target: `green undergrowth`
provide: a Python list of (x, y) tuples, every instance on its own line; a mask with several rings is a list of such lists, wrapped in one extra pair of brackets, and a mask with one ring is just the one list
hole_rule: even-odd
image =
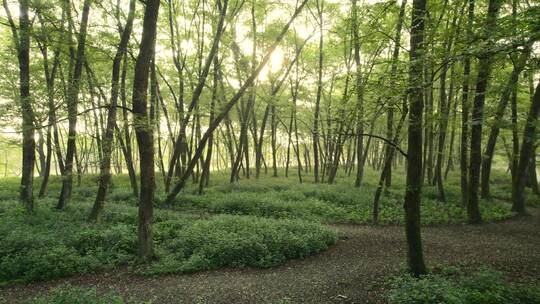
[[(372, 222), (373, 199), (376, 187), (368, 182), (359, 188), (354, 187), (347, 179), (339, 184), (316, 184), (307, 182), (300, 184), (295, 180), (278, 178), (265, 178), (260, 180), (242, 180), (234, 184), (226, 183), (220, 183), (206, 189), (204, 195), (199, 195), (193, 190), (188, 189), (178, 196), (173, 207), (178, 210), (193, 210), (215, 214), (231, 214), (250, 215), (273, 218), (293, 218), (332, 224), (346, 223), (357, 224), (368, 224)], [(437, 189), (432, 186), (424, 187), (422, 203), (422, 225), (450, 224), (463, 223), (467, 221), (466, 208), (460, 204), (461, 195), (459, 187), (449, 184), (446, 188), (446, 202), (439, 201)], [(397, 187), (385, 191), (380, 198), (379, 224), (403, 224), (403, 190)], [(481, 202), (481, 209), (483, 217), (486, 222), (496, 221), (508, 218), (513, 215), (509, 204), (501, 201)]]
[(156, 261), (149, 264), (140, 264), (136, 257), (137, 208), (124, 204), (107, 205), (100, 223), (91, 225), (85, 221), (91, 204), (73, 201), (66, 211), (60, 212), (53, 209), (53, 199), (38, 200), (36, 213), (27, 215), (16, 201), (0, 201), (0, 278), (0, 285), (38, 280), (47, 280), (79, 273), (93, 272), (112, 268), (121, 265), (127, 265), (135, 271), (141, 273), (170, 273), (191, 272), (222, 267), (269, 267), (281, 264), (287, 260), (301, 258), (324, 250), (336, 241), (336, 233), (316, 223), (286, 219), (282, 220), (247, 216), (221, 215), (212, 217), (161, 210), (155, 212), (154, 238), (157, 256)]
[[(312, 183), (309, 176), (304, 176), (304, 183), (299, 183), (295, 176), (284, 178), (274, 178), (263, 176), (259, 179), (244, 179), (231, 185), (226, 174), (218, 173), (211, 175), (210, 185), (202, 195), (198, 194), (196, 185), (190, 183), (171, 206), (163, 205), (163, 190), (158, 182), (154, 231), (157, 258), (153, 263), (142, 265), (136, 260), (137, 200), (131, 193), (128, 177), (124, 175), (114, 176), (100, 224), (87, 224), (86, 219), (95, 196), (97, 184), (95, 176), (86, 174), (79, 185), (76, 179), (72, 201), (65, 212), (53, 211), (61, 184), (60, 177), (51, 177), (48, 198), (36, 199), (36, 212), (32, 215), (25, 214), (16, 199), (19, 183), (18, 178), (4, 178), (0, 184), (0, 285), (37, 280), (46, 280), (78, 273), (93, 272), (125, 265), (140, 273), (149, 274), (189, 272), (222, 267), (271, 267), (292, 259), (304, 257), (324, 250), (336, 240), (336, 234), (320, 224), (369, 224), (372, 219), (372, 202), (378, 173), (367, 170), (364, 184), (358, 188), (354, 187), (352, 178), (340, 175), (335, 184)], [(445, 182), (446, 202), (439, 202), (437, 189), (433, 186), (424, 186), (422, 194), (422, 225), (466, 223), (466, 209), (460, 205), (459, 177), (452, 173)], [(393, 186), (382, 193), (380, 204), (379, 224), (403, 224), (403, 178), (401, 172), (395, 172)], [(487, 222), (505, 219), (513, 216), (503, 190), (508, 188), (508, 177), (496, 170), (493, 174), (492, 193), (501, 198), (481, 203), (482, 217)], [(538, 200), (534, 196), (528, 195), (529, 202)]]
[(106, 292), (99, 292), (94, 288), (88, 288), (73, 286), (69, 284), (63, 284), (65, 285), (60, 285), (54, 288), (47, 293), (42, 293), (30, 300), (26, 301), (27, 304), (113, 304), (136, 303), (131, 301), (125, 301), (115, 290), (111, 289)]
[(509, 303), (520, 304), (535, 304), (540, 303), (540, 287), (539, 283), (525, 284), (510, 283), (505, 277), (503, 273), (486, 268), (470, 273), (466, 273), (454, 268), (446, 268), (438, 273), (426, 275), (419, 278), (414, 278), (407, 274), (398, 276), (390, 279), (385, 287), (385, 299), (390, 304), (437, 304), (441, 303), (450, 304), (505, 304)]

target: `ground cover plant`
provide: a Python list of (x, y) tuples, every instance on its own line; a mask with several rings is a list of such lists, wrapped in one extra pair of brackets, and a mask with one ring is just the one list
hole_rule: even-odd
[(75, 203), (63, 212), (56, 212), (50, 200), (40, 200), (40, 205), (32, 215), (25, 214), (20, 205), (13, 201), (0, 201), (0, 285), (39, 280), (44, 280), (81, 273), (100, 271), (127, 264), (139, 273), (179, 273), (213, 269), (226, 266), (235, 267), (266, 267), (275, 266), (292, 259), (302, 258), (324, 250), (336, 241), (336, 233), (318, 224), (286, 219), (279, 220), (246, 216), (221, 215), (215, 216), (205, 216), (167, 211), (157, 211), (155, 217), (156, 262), (138, 266), (135, 235), (137, 219), (136, 208), (125, 204), (111, 205), (99, 224), (88, 223), (86, 219), (90, 204), (83, 202)]
[(454, 268), (444, 268), (435, 274), (429, 274), (416, 279), (408, 274), (406, 274), (392, 278), (388, 283), (385, 297), (389, 304), (435, 304), (439, 303), (454, 304), (503, 304), (507, 303), (526, 304), (540, 303), (540, 283), (509, 283), (503, 273), (486, 268), (476, 271), (466, 273)]

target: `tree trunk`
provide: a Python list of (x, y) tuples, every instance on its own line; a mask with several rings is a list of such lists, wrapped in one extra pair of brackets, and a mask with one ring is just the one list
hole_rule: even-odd
[(358, 30), (358, 23), (357, 1), (353, 0), (352, 7), (353, 36), (354, 58), (356, 66), (356, 116), (356, 130), (357, 136), (356, 140), (357, 166), (357, 172), (355, 182), (355, 187), (360, 187), (363, 177), (364, 166), (362, 157), (364, 148), (363, 145), (363, 137), (362, 135), (364, 131), (363, 112), (363, 85), (361, 64), (360, 57), (360, 40)]
[[(403, 0), (402, 1), (400, 8), (394, 41), (394, 47), (392, 57), (390, 76), (390, 84), (394, 84), (397, 74), (397, 67), (399, 56), (401, 44), (401, 34), (407, 1)], [(386, 137), (389, 139), (393, 137), (394, 111), (394, 107), (393, 100), (390, 98), (386, 101), (390, 103), (388, 107), (387, 118), (387, 133)], [(388, 188), (392, 185), (392, 166), (388, 166), (387, 171), (385, 174), (385, 186)], [(390, 155), (390, 149), (385, 149), (386, 153), (385, 157), (387, 160), (391, 158)]]
[(98, 190), (92, 210), (89, 216), (89, 221), (96, 222), (103, 207), (111, 176), (110, 168), (111, 164), (111, 156), (113, 148), (114, 138), (114, 134), (116, 123), (117, 104), (119, 92), (119, 83), (122, 59), (125, 55), (132, 29), (135, 11), (135, 0), (131, 0), (127, 20), (123, 30), (117, 51), (113, 61), (112, 70), (111, 90), (110, 103), (108, 107), (108, 112), (107, 123), (102, 143), (103, 153), (101, 163)]
[(319, 125), (320, 107), (320, 103), (322, 96), (322, 84), (323, 62), (324, 58), (323, 49), (323, 41), (324, 37), (323, 30), (323, 0), (316, 0), (317, 8), (319, 28), (319, 47), (318, 66), (318, 70), (317, 91), (313, 123), (313, 133), (312, 137), (313, 143), (313, 170), (315, 183), (319, 183)]
[[(492, 54), (486, 53), (481, 56), (479, 61), (475, 92), (474, 103), (472, 111), (471, 144), (471, 149), (469, 167), (469, 178), (468, 201), (467, 210), (470, 223), (482, 223), (481, 214), (479, 208), (479, 201), (478, 192), (482, 154), (481, 148), (483, 117), (483, 111), (486, 91), (491, 72), (492, 60)], [(496, 27), (496, 20), (499, 10), (501, 4), (501, 0), (490, 0), (489, 2), (486, 22), (485, 27), (486, 34), (493, 33)], [(489, 43), (487, 48), (489, 53), (494, 43)], [(489, 39), (487, 36), (483, 39)]]
[(32, 106), (32, 101), (30, 95), (30, 23), (28, 14), (29, 8), (29, 0), (19, 0), (19, 29), (17, 32), (17, 27), (14, 22), (6, 0), (4, 0), (3, 4), (12, 32), (14, 42), (18, 53), (19, 71), (19, 77), (20, 107), (22, 115), (22, 174), (20, 186), (20, 200), (24, 205), (27, 212), (32, 213), (34, 209), (33, 190), (33, 183), (35, 160), (35, 149), (36, 145), (34, 137), (35, 130), (34, 121), (34, 112)]
[(255, 70), (231, 99), (227, 103), (223, 105), (222, 110), (216, 117), (205, 132), (198, 144), (193, 156), (189, 162), (185, 172), (171, 190), (165, 200), (165, 204), (170, 204), (176, 196), (184, 187), (188, 177), (201, 156), (203, 151), (210, 136), (228, 114), (231, 109), (238, 101), (252, 84), (258, 76), (260, 72), (270, 59), (270, 57), (284, 37), (292, 23), (294, 21), (308, 1), (309, 0), (304, 0), (296, 9), (292, 17), (279, 34), (272, 45), (268, 49), (263, 58)]
[[(468, 155), (469, 125), (469, 111), (470, 107), (469, 98), (469, 89), (471, 70), (471, 57), (467, 54), (464, 59), (463, 68), (462, 99), (462, 118), (461, 135), (460, 158), (460, 172), (461, 194), (462, 199), (461, 200), (462, 205), (468, 206), (468, 190), (469, 186), (468, 173)], [(473, 26), (474, 16), (475, 0), (468, 0), (468, 16), (466, 34), (467, 41), (471, 41), (473, 38), (472, 28)]]
[(510, 76), (498, 103), (495, 114), (493, 124), (491, 127), (490, 132), (482, 160), (481, 175), (481, 197), (485, 199), (491, 199), (489, 184), (492, 161), (496, 143), (500, 128), (500, 123), (504, 116), (509, 101), (511, 97), (511, 94), (518, 81), (520, 74), (526, 65), (527, 59), (531, 50), (530, 46), (526, 46), (526, 48), (520, 56)]
[(77, 131), (76, 127), (77, 123), (77, 111), (82, 70), (85, 56), (84, 55), (86, 44), (86, 40), (87, 26), (91, 0), (85, 0), (83, 6), (82, 14), (78, 39), (78, 43), (75, 64), (72, 77), (69, 83), (67, 102), (69, 124), (65, 167), (62, 173), (63, 181), (59, 199), (56, 208), (62, 211), (68, 203), (71, 197), (73, 178), (73, 163), (76, 150), (76, 141)]
[(154, 156), (153, 125), (149, 118), (147, 106), (147, 95), (149, 70), (155, 47), (155, 41), (160, 0), (147, 0), (144, 16), (142, 37), (140, 41), (139, 53), (136, 62), (134, 73), (133, 92), (132, 96), (133, 104), (133, 119), (139, 151), (140, 161), (140, 183), (141, 185), (139, 207), (138, 244), (138, 253), (141, 258), (146, 259), (151, 259), (154, 255), (152, 232), (153, 209), (155, 186)]
[(530, 166), (531, 160), (533, 156), (537, 137), (537, 132), (536, 127), (538, 116), (540, 112), (540, 80), (536, 87), (536, 89), (531, 104), (523, 134), (523, 138), (517, 167), (515, 171), (515, 178), (512, 189), (512, 211), (522, 214), (526, 214), (525, 201), (525, 187), (527, 176), (527, 167)]
[(427, 272), (423, 257), (422, 243), (420, 229), (420, 209), (422, 178), (422, 126), (423, 104), (422, 74), (424, 61), (423, 62), (424, 42), (424, 23), (426, 4), (426, 0), (413, 0), (412, 20), (410, 42), (410, 65), (409, 80), (410, 84), (409, 91), (409, 102), (410, 106), (408, 138), (406, 185), (404, 206), (405, 212), (405, 226), (408, 249), (408, 265), (411, 272), (414, 276), (419, 277)]

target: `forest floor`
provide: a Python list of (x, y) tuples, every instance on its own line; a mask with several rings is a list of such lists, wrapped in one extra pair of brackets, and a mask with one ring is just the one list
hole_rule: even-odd
[[(38, 282), (1, 288), (0, 295), (12, 303), (20, 303), (63, 283), (85, 287), (95, 287), (99, 290), (115, 289), (126, 299), (136, 303), (347, 303), (383, 303), (382, 294), (385, 279), (403, 270), (406, 257), (406, 247), (403, 228), (398, 226), (331, 225), (340, 235), (338, 243), (323, 253), (301, 260), (291, 261), (281, 266), (268, 269), (223, 269), (192, 274), (145, 277), (135, 275), (125, 269), (93, 274), (86, 274), (44, 282)], [(500, 222), (480, 225), (449, 225), (424, 227), (422, 231), (426, 261), (432, 270), (445, 264), (472, 270), (484, 266), (505, 272), (511, 280), (519, 282), (538, 281), (540, 270), (540, 209), (530, 208), (531, 216), (518, 217)]]

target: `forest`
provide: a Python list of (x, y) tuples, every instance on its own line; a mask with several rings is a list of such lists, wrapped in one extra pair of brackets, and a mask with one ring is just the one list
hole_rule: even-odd
[(291, 303), (456, 303), (540, 303), (540, 190), (537, 171), (540, 123), (540, 1), (534, 0), (2, 0), (0, 11), (0, 269), (0, 304), (7, 303)]

